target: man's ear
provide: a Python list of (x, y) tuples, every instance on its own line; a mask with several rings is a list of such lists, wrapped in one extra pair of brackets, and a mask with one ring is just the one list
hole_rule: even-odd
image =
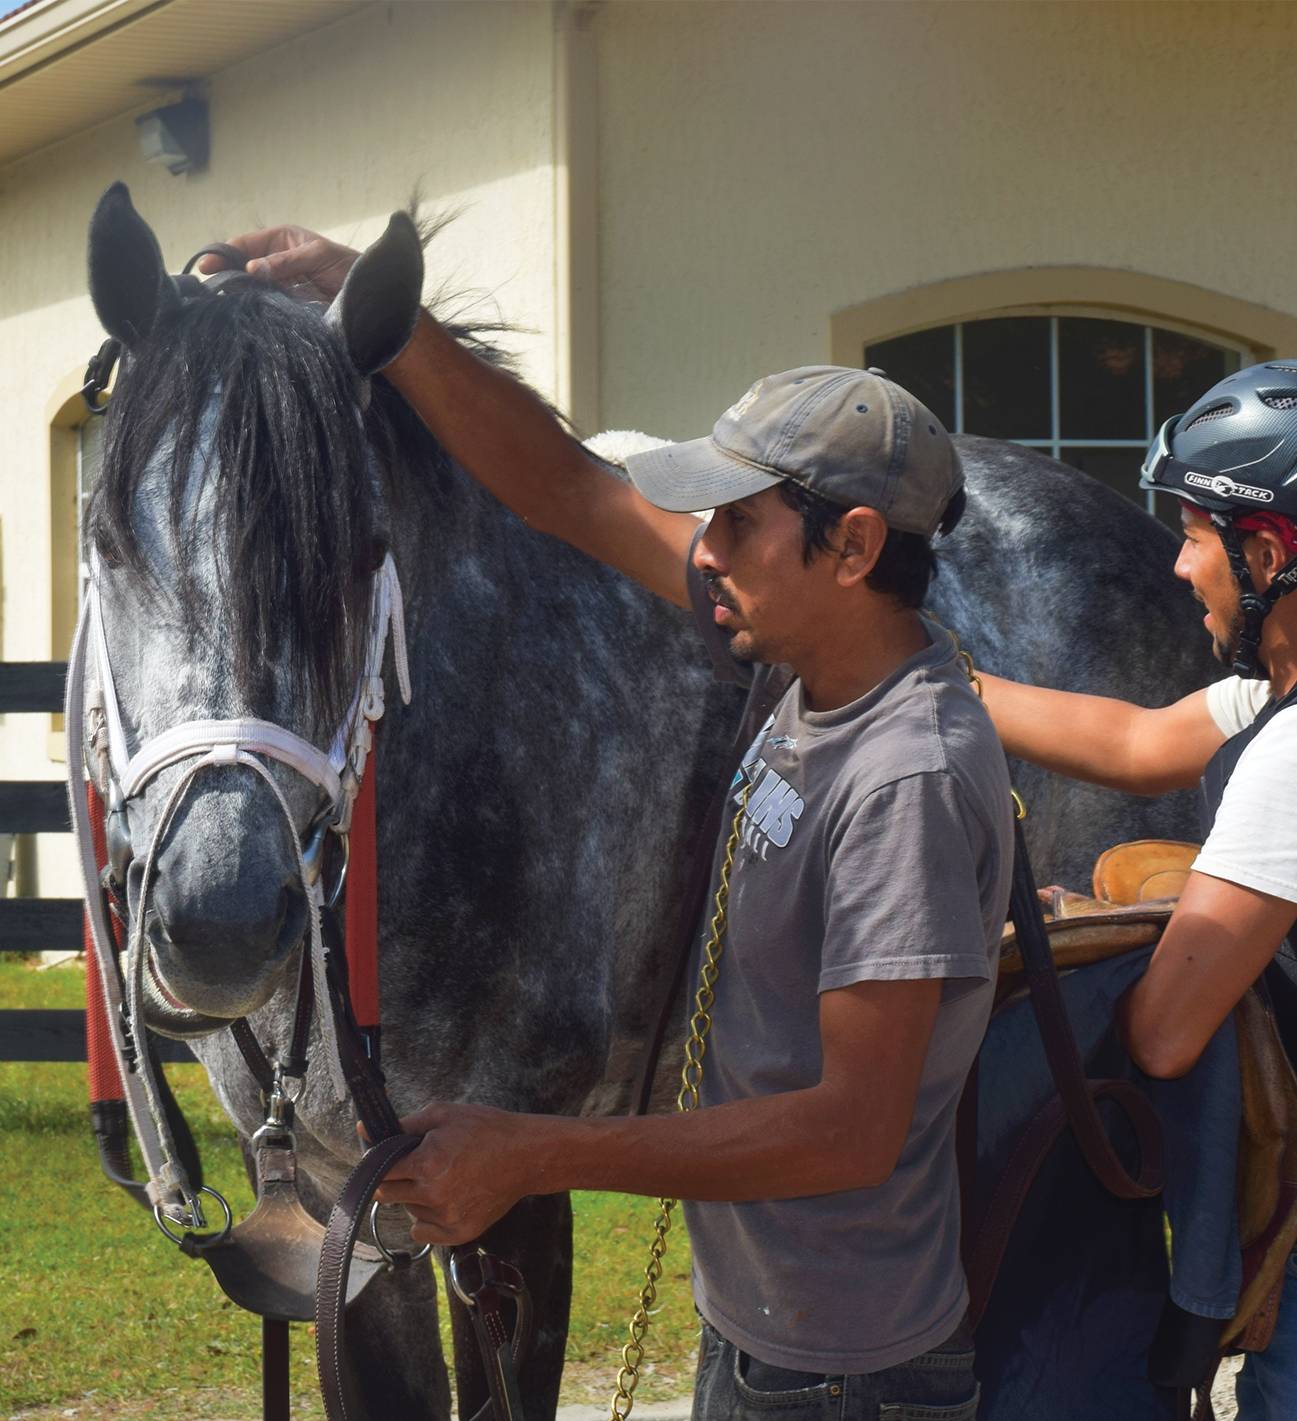
[[(1267, 527), (1253, 531), (1250, 536), (1255, 540), (1253, 544), (1254, 577), (1258, 585), (1268, 586), (1270, 582), (1292, 558), (1281, 536)], [(1255, 578), (1257, 571), (1262, 575)]]
[(835, 578), (839, 585), (846, 587), (861, 584), (876, 566), (888, 533), (887, 521), (879, 511), (864, 505), (848, 510), (841, 518), (835, 530), (836, 559)]

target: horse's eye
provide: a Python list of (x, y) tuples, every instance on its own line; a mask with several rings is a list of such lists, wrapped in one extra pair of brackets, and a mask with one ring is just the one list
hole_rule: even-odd
[(368, 562), (366, 571), (372, 574), (378, 572), (382, 565), (388, 552), (388, 544), (386, 539), (381, 537), (374, 537), (370, 543)]
[(100, 561), (106, 568), (115, 569), (123, 565), (124, 559), (113, 541), (100, 532), (94, 539), (94, 547)]

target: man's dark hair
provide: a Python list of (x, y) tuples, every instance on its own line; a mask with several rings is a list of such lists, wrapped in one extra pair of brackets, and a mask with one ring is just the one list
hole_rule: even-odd
[[(874, 591), (893, 596), (903, 608), (920, 608), (939, 568), (929, 539), (920, 534), (890, 528), (877, 562), (866, 578), (866, 584)], [(831, 534), (847, 510), (786, 478), (777, 486), (782, 500), (801, 515), (803, 535), (803, 561), (808, 565), (819, 555), (832, 547)], [(960, 488), (944, 513), (940, 527), (943, 534), (952, 530), (964, 511), (964, 493)]]

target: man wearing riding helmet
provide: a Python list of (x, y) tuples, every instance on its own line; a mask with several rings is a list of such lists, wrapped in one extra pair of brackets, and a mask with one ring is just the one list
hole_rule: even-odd
[[(1146, 972), (1123, 1002), (1123, 1025), (1133, 1060), (1152, 1076), (1175, 1077), (1188, 1071), (1249, 986), (1262, 977), (1288, 1057), (1297, 1063), (1297, 814), (1297, 599), (1286, 596), (1297, 587), (1297, 362), (1269, 362), (1240, 371), (1215, 385), (1182, 415), (1167, 421), (1144, 461), (1142, 486), (1179, 498), (1185, 538), (1175, 568), (1204, 606), (1215, 653), (1234, 674), (1163, 709), (1145, 709), (1124, 702), (1024, 686), (984, 674), (987, 704), (1007, 750), (1055, 771), (1127, 791), (1153, 794), (1202, 782), (1204, 844)], [(1297, 1255), (1289, 1261), (1278, 1324), (1268, 1350), (1250, 1354), (1237, 1383), (1240, 1421), (1297, 1417)]]

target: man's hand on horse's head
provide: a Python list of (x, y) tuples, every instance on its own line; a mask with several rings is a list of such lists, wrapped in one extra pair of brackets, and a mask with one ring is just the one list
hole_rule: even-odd
[(433, 1103), (400, 1121), (404, 1132), (424, 1135), (421, 1145), (395, 1163), (376, 1195), (380, 1203), (405, 1205), (416, 1221), (410, 1235), (417, 1244), (456, 1245), (476, 1239), (526, 1194), (537, 1191), (533, 1168), (529, 1168), (528, 1117), (480, 1105)]
[[(337, 295), (349, 270), (359, 255), (356, 251), (301, 227), (289, 225), (264, 229), (232, 238), (228, 244), (247, 256), (247, 273), (261, 280), (330, 301)], [(207, 254), (199, 260), (198, 271), (207, 276), (227, 267), (227, 263), (219, 254)]]

